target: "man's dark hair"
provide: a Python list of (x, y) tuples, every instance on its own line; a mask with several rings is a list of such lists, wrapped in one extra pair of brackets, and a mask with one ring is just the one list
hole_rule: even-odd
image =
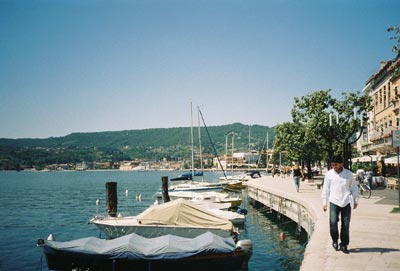
[(331, 158), (331, 163), (343, 163), (343, 159), (341, 155), (333, 155)]

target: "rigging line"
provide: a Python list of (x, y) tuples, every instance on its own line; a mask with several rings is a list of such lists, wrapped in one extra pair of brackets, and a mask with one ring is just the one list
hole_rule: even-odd
[(199, 107), (198, 106), (198, 110), (200, 114), (202, 120), (208, 137), (210, 141), (210, 143), (214, 152), (214, 154), (216, 157), (218, 161), (224, 175), (226, 181), (227, 179), (227, 177), (223, 166), (220, 160), (216, 149), (209, 132), (202, 113)]
[(200, 120), (200, 115), (198, 111), (198, 131), (199, 143), (199, 147), (200, 163), (202, 175), (202, 179), (204, 182), (204, 174), (203, 176), (204, 169), (202, 153), (202, 148), (201, 137)]
[(268, 132), (267, 130), (267, 134), (264, 140), (260, 153), (257, 163), (257, 167), (256, 168), (258, 169), (262, 156), (262, 153), (267, 142), (268, 138)]

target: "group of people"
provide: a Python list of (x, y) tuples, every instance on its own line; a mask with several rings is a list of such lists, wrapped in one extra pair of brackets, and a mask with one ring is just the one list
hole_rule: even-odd
[(358, 169), (356, 173), (356, 176), (359, 183), (360, 184), (364, 182), (364, 179), (366, 179), (368, 183), (369, 188), (372, 189), (373, 187), (372, 188), (373, 177), (373, 173), (370, 167), (369, 166), (366, 172), (365, 172), (363, 168)]
[[(296, 189), (297, 192), (299, 192), (300, 185), (300, 181), (301, 179), (304, 180), (305, 175), (301, 168), (300, 168), (298, 164), (293, 165), (293, 169), (288, 165), (284, 167), (282, 167), (280, 174), (281, 177), (289, 176), (291, 175), (293, 176)], [(273, 177), (276, 173), (275, 167), (273, 167), (271, 171), (272, 178)]]

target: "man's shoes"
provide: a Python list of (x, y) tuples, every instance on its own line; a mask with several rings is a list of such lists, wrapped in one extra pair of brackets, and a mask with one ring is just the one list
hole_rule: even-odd
[(348, 250), (347, 246), (341, 244), (340, 247), (340, 249), (343, 253), (348, 254), (349, 254), (349, 250)]
[(335, 250), (336, 251), (340, 250), (339, 249), (338, 243), (334, 241), (332, 242), (332, 246)]

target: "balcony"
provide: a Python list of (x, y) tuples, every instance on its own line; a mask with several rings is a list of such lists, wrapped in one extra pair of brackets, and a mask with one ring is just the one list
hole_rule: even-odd
[(396, 95), (396, 97), (391, 99), (391, 103), (393, 104), (393, 108), (392, 109), (395, 114), (398, 114), (399, 112), (400, 107), (399, 104), (399, 99)]
[(382, 153), (380, 154), (392, 153), (396, 151), (396, 147), (395, 149), (392, 145), (392, 138), (390, 137), (382, 137), (366, 145), (362, 145), (362, 147), (361, 148), (363, 153)]

